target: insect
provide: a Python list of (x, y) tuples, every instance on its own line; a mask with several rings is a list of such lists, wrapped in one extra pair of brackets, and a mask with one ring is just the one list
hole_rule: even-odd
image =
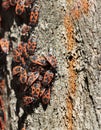
[(10, 7), (10, 1), (8, 0), (2, 0), (2, 8), (6, 10), (8, 10)]
[(36, 81), (39, 76), (39, 72), (37, 71), (33, 72), (29, 72), (28, 75), (27, 85), (30, 86)]
[(39, 98), (40, 94), (41, 83), (39, 82), (35, 82), (31, 87), (31, 93), (32, 97), (33, 97), (37, 99)]
[(4, 93), (5, 81), (3, 78), (1, 81), (0, 79), (0, 94), (3, 94)]
[(52, 81), (54, 77), (54, 73), (49, 70), (45, 72), (43, 80), (43, 84), (44, 86), (48, 86)]
[(23, 99), (23, 103), (24, 105), (28, 105), (34, 101), (34, 98), (30, 96), (24, 96)]
[(20, 74), (21, 74), (22, 71), (23, 73), (24, 69), (24, 68), (20, 66), (16, 66), (14, 67), (12, 72), (13, 76)]
[(37, 5), (35, 6), (31, 9), (30, 18), (30, 20), (29, 25), (34, 26), (37, 24), (39, 15), (39, 7)]
[(46, 105), (47, 104), (50, 102), (50, 88), (47, 89), (49, 90), (46, 90), (42, 96), (42, 103)]
[(10, 5), (13, 6), (15, 6), (17, 2), (17, 0), (8, 0), (10, 1)]
[(20, 51), (19, 53), (16, 49), (14, 50), (13, 51), (13, 61), (17, 62), (18, 63), (22, 61), (21, 55)]
[(0, 38), (0, 47), (3, 53), (8, 54), (9, 50), (9, 43), (6, 39), (2, 38), (1, 40)]
[(38, 65), (45, 66), (47, 65), (47, 61), (46, 60), (43, 56), (39, 56), (33, 55), (34, 56), (30, 56), (30, 58), (31, 62)]
[(36, 38), (32, 36), (32, 38), (31, 36), (28, 40), (27, 48), (29, 55), (35, 54), (34, 53), (34, 52), (36, 48), (37, 45)]
[(54, 68), (56, 68), (57, 62), (55, 57), (50, 54), (46, 55), (48, 56), (44, 56), (50, 65)]
[(16, 5), (15, 10), (16, 14), (19, 15), (23, 14), (25, 11), (25, 6), (24, 2), (25, 4), (24, 0), (18, 0)]
[(24, 71), (22, 71), (19, 78), (20, 82), (20, 83), (25, 84), (27, 81), (27, 73), (25, 69)]
[(40, 97), (44, 94), (45, 90), (45, 88), (43, 87), (41, 87), (40, 92)]

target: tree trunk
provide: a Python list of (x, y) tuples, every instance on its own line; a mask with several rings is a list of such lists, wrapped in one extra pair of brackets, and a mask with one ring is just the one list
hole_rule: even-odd
[[(37, 49), (36, 54), (47, 54), (48, 52), (56, 56), (57, 62), (57, 71), (55, 81), (53, 85), (53, 90), (52, 90), (50, 103), (46, 109), (43, 109), (41, 104), (29, 112), (24, 111), (19, 105), (19, 101), (16, 96), (16, 93), (12, 87), (11, 82), (12, 76), (11, 71), (12, 49), (7, 58), (7, 65), (9, 72), (7, 75), (7, 91), (6, 89), (8, 95), (6, 96), (7, 100), (8, 121), (7, 125), (9, 130), (19, 130), (24, 127), (28, 130), (100, 130), (101, 128), (101, 86), (101, 54), (100, 35), (101, 31), (100, 27), (101, 19), (100, 21), (101, 8), (100, 10), (101, 4), (100, 0), (80, 0), (76, 1), (70, 0), (43, 0), (45, 1), (40, 0), (40, 11), (38, 24), (32, 32), (38, 36)], [(20, 40), (20, 28), (17, 24), (18, 21), (12, 21), (5, 23), (5, 31), (6, 29), (5, 37), (11, 36), (17, 38), (17, 41), (12, 43), (14, 49)], [(14, 14), (11, 9), (4, 14), (8, 16), (8, 18), (13, 17), (14, 19), (18, 19)], [(7, 30), (6, 26), (9, 26), (11, 31)]]

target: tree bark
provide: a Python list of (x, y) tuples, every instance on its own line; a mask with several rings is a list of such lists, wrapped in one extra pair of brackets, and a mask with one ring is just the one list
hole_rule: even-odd
[[(15, 92), (11, 86), (11, 82), (12, 76), (11, 71), (12, 49), (7, 58), (7, 67), (9, 71), (9, 74), (7, 74), (7, 95), (8, 93), (7, 99), (8, 105), (7, 107), (9, 114), (7, 114), (8, 118), (8, 123), (9, 130), (19, 130), (24, 127), (28, 130), (101, 130), (101, 69), (101, 45), (100, 41), (101, 37), (100, 38), (101, 31), (100, 27), (101, 19), (100, 21), (101, 8), (100, 10), (101, 4), (100, 0), (80, 0), (76, 1), (70, 0), (43, 0), (45, 1), (40, 0), (40, 11), (38, 24), (33, 31), (38, 37), (36, 54), (47, 54), (48, 52), (56, 56), (57, 62), (57, 71), (55, 81), (53, 85), (53, 90), (52, 90), (50, 103), (45, 111), (40, 103), (37, 108), (33, 108), (33, 111), (29, 112), (29, 113), (25, 111), (19, 106), (19, 102), (16, 96)], [(14, 17), (14, 22), (13, 20), (11, 26), (5, 22), (5, 28), (10, 26), (10, 31), (6, 29), (5, 37), (11, 36), (15, 37), (18, 41), (12, 43), (14, 48), (16, 47), (20, 40), (20, 26), (16, 24), (21, 21), (16, 21), (14, 15), (10, 9), (5, 15), (9, 16)]]

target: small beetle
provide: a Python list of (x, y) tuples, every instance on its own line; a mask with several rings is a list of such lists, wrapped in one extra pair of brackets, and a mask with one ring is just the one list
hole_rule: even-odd
[(37, 5), (35, 6), (31, 9), (30, 18), (30, 22), (28, 23), (32, 26), (35, 26), (37, 24), (39, 15), (39, 7)]
[(13, 49), (13, 58), (14, 62), (17, 62), (18, 63), (22, 61), (21, 57), (21, 53), (19, 52), (15, 49), (14, 51)]
[(29, 72), (28, 74), (28, 78), (27, 85), (30, 86), (36, 81), (39, 76), (39, 72), (37, 71), (33, 72)]
[(50, 88), (47, 89), (49, 90), (46, 90), (42, 96), (42, 103), (46, 105), (47, 104), (50, 102)]
[(20, 66), (16, 66), (14, 67), (12, 72), (13, 76), (20, 74), (24, 71), (24, 68)]
[(56, 68), (57, 62), (55, 57), (50, 54), (46, 55), (48, 56), (45, 56), (46, 59), (53, 68)]
[(22, 71), (19, 78), (20, 82), (20, 83), (25, 84), (26, 84), (27, 80), (27, 73), (25, 69), (24, 71)]
[(34, 56), (30, 56), (30, 58), (31, 62), (38, 65), (45, 66), (47, 65), (47, 61), (46, 60), (43, 56), (39, 56), (33, 55)]
[(5, 80), (3, 79), (1, 80), (0, 81), (0, 94), (3, 94), (4, 92), (5, 84)]
[(36, 98), (37, 100), (40, 96), (40, 92), (41, 84), (40, 82), (35, 82), (31, 87), (31, 93), (32, 97)]
[(54, 73), (49, 70), (45, 72), (43, 80), (43, 84), (44, 86), (48, 86), (52, 81), (54, 77)]
[(25, 4), (24, 0), (18, 0), (16, 6), (15, 11), (17, 15), (22, 15), (25, 11)]
[(34, 98), (30, 96), (24, 96), (23, 99), (23, 103), (24, 105), (28, 105), (33, 102)]
[(29, 55), (35, 54), (34, 53), (34, 52), (36, 48), (37, 45), (36, 38), (32, 36), (32, 38), (31, 36), (28, 40), (27, 48)]
[(2, 38), (1, 40), (0, 38), (0, 47), (3, 53), (8, 54), (9, 50), (9, 43), (6, 39)]
[(46, 89), (43, 87), (41, 87), (40, 92), (40, 97), (43, 95)]

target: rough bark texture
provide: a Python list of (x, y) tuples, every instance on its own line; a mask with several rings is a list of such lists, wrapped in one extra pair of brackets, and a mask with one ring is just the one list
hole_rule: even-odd
[[(38, 36), (37, 49), (36, 53), (40, 54), (44, 53), (45, 54), (49, 52), (56, 56), (58, 62), (57, 65), (57, 72), (51, 97), (51, 101), (46, 110), (45, 111), (40, 103), (37, 108), (33, 108), (33, 111), (27, 113), (20, 107), (18, 111), (19, 102), (16, 97), (15, 93), (11, 86), (11, 81), (12, 77), (11, 72), (11, 61), (12, 51), (7, 57), (7, 64), (9, 72), (7, 76), (7, 84), (8, 102), (9, 104), (7, 108), (9, 113), (8, 116), (8, 126), (7, 130), (20, 130), (24, 125), (26, 128), (26, 130), (100, 130), (101, 128), (101, 67), (101, 45), (100, 41), (101, 37), (100, 38), (101, 31), (100, 26), (101, 22), (100, 17), (101, 11), (100, 6), (101, 8), (101, 1), (99, 0), (55, 0), (43, 0), (45, 1), (40, 0), (40, 13), (38, 25), (33, 32)], [(10, 32), (6, 29), (5, 37), (8, 37), (9, 35), (17, 38), (17, 43), (13, 43), (14, 48), (20, 40), (20, 29), (16, 23), (16, 21), (12, 21)], [(14, 14), (10, 12), (13, 10), (9, 10), (7, 15), (16, 19)], [(10, 26), (9, 22), (4, 25)], [(17, 23), (21, 23), (18, 20)]]

